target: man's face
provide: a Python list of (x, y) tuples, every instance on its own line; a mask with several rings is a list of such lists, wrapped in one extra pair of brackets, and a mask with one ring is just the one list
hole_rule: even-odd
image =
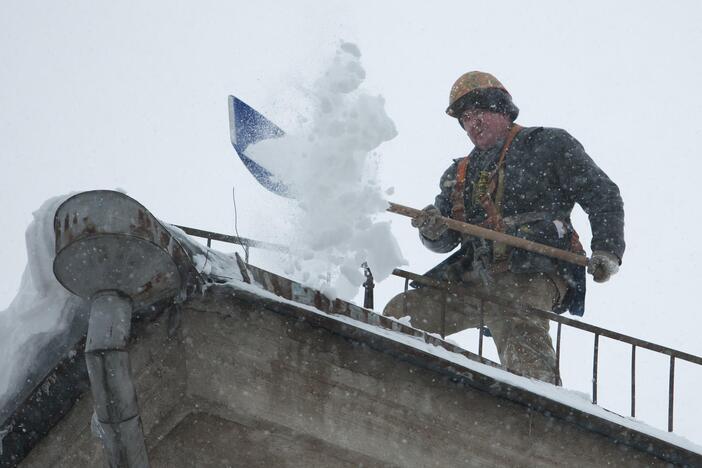
[(464, 112), (460, 118), (462, 124), (470, 139), (477, 148), (482, 149), (487, 149), (494, 145), (505, 136), (511, 124), (511, 120), (505, 115), (501, 113), (477, 109), (473, 109)]

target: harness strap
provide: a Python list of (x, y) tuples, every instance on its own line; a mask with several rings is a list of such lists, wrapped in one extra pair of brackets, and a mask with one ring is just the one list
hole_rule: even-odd
[[(480, 203), (488, 216), (482, 226), (501, 232), (505, 232), (505, 226), (501, 218), (502, 202), (504, 197), (505, 179), (505, 161), (506, 155), (515, 137), (523, 127), (515, 123), (511, 128), (501, 150), (496, 169), (491, 175), (489, 181), (488, 189), (480, 199)], [(495, 197), (493, 202), (492, 193)]]
[(584, 248), (581, 242), (580, 241), (579, 235), (572, 226), (572, 235), (571, 240), (570, 251), (576, 253), (584, 255), (586, 253)]
[(465, 183), (469, 160), (469, 156), (466, 156), (458, 162), (456, 174), (455, 183), (451, 197), (452, 205), (451, 214), (451, 218), (459, 221), (466, 222), (465, 213), (465, 203), (464, 199)]
[[(496, 168), (490, 178), (489, 188), (481, 198), (480, 201), (488, 217), (483, 224), (484, 226), (499, 232), (505, 232), (507, 227), (502, 218), (502, 202), (504, 197), (505, 181), (505, 161), (506, 155), (515, 137), (523, 127), (515, 123), (511, 128), (501, 150)], [(497, 262), (502, 261), (506, 261), (508, 252), (507, 244), (497, 243), (493, 243), (493, 261)], [(495, 200), (490, 196), (495, 193)]]

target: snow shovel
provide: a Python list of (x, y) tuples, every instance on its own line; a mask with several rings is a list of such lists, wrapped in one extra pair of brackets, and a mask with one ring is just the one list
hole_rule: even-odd
[[(507, 245), (547, 256), (581, 266), (588, 267), (589, 260), (587, 256), (578, 254), (568, 251), (499, 232), (471, 224), (459, 221), (446, 217), (439, 217), (445, 222), (449, 229), (483, 239), (499, 242)], [(417, 218), (424, 212), (421, 210), (389, 202), (388, 212), (398, 214), (412, 218)]]

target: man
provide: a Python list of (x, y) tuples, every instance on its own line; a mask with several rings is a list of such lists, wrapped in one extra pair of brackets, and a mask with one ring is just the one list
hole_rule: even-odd
[(467, 157), (456, 159), (441, 177), (439, 196), (411, 223), (419, 229), (421, 242), (433, 252), (446, 253), (461, 245), (459, 251), (426, 274), (432, 278), (459, 283), (466, 287), (512, 303), (513, 307), (502, 307), (489, 302), (482, 303), (468, 294), (451, 293), (428, 287), (420, 287), (396, 296), (386, 306), (384, 314), (396, 317), (411, 316), (414, 327), (449, 334), (480, 325), (480, 309), (483, 308), (484, 320), (495, 342), (502, 364), (513, 372), (560, 385), (548, 320), (534, 317), (523, 310), (528, 307), (583, 315), (586, 270), (545, 256), (460, 234), (448, 229), (438, 216), (445, 216), (575, 252), (584, 253), (570, 221), (571, 212), (576, 202), (588, 213), (593, 235), (591, 260), (588, 269), (596, 282), (604, 282), (617, 272), (625, 249), (623, 204), (618, 188), (585, 152), (581, 144), (564, 130), (539, 127), (522, 128), (514, 122), (519, 112), (506, 88), (493, 75), (473, 70), (461, 76), (451, 89), (447, 114), (457, 119), (475, 147)]

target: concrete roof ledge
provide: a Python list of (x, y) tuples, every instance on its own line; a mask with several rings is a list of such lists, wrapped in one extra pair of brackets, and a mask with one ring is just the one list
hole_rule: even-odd
[[(138, 302), (150, 305), (132, 321), (132, 338), (127, 348), (149, 462), (154, 466), (578, 466), (667, 466), (671, 463), (686, 466), (702, 466), (702, 448), (678, 436), (604, 410), (575, 392), (506, 372), (500, 366), (433, 335), (341, 300), (331, 300), (318, 291), (193, 242), (180, 229), (162, 224), (134, 200), (106, 190), (81, 196), (93, 211), (108, 199), (125, 208), (103, 221), (104, 235), (129, 233), (150, 236), (177, 261), (171, 276), (181, 278), (178, 289), (168, 281), (159, 294), (148, 296), (163, 277), (147, 268), (146, 286), (133, 289)], [(33, 466), (93, 467), (105, 462), (103, 450), (91, 427), (93, 407), (84, 360), (85, 321), (70, 335), (76, 340), (0, 429), (9, 450), (0, 453), (0, 467)], [(70, 242), (94, 235), (97, 228), (76, 214), (56, 225)]]
[[(237, 279), (207, 284), (203, 292), (192, 294), (182, 306), (136, 324), (130, 354), (150, 463), (155, 466), (379, 466), (601, 466), (605, 460), (621, 466), (665, 466), (669, 463), (698, 467), (702, 462), (699, 448), (678, 437), (603, 410), (572, 392), (506, 372), (498, 367), (480, 362), (477, 356), (405, 324), (340, 300), (330, 301), (320, 293), (247, 264), (250, 284)], [(103, 461), (103, 449), (91, 432), (92, 400), (87, 392), (27, 456), (22, 466), (95, 466)]]
[[(212, 287), (210, 293), (216, 296), (245, 297), (262, 303), (270, 310), (294, 316), (326, 329), (363, 342), (373, 348), (449, 376), (455, 381), (526, 406), (549, 416), (567, 421), (610, 438), (614, 442), (645, 451), (672, 463), (694, 466), (702, 463), (702, 448), (681, 436), (654, 428), (635, 419), (619, 415), (594, 404), (581, 393), (511, 373), (494, 363), (429, 333), (414, 328), (391, 317), (386, 317), (342, 300), (329, 301), (316, 291), (310, 290), (287, 279), (249, 265), (247, 266), (255, 284), (236, 281)], [(277, 295), (288, 289), (278, 286), (290, 282), (293, 298)]]

